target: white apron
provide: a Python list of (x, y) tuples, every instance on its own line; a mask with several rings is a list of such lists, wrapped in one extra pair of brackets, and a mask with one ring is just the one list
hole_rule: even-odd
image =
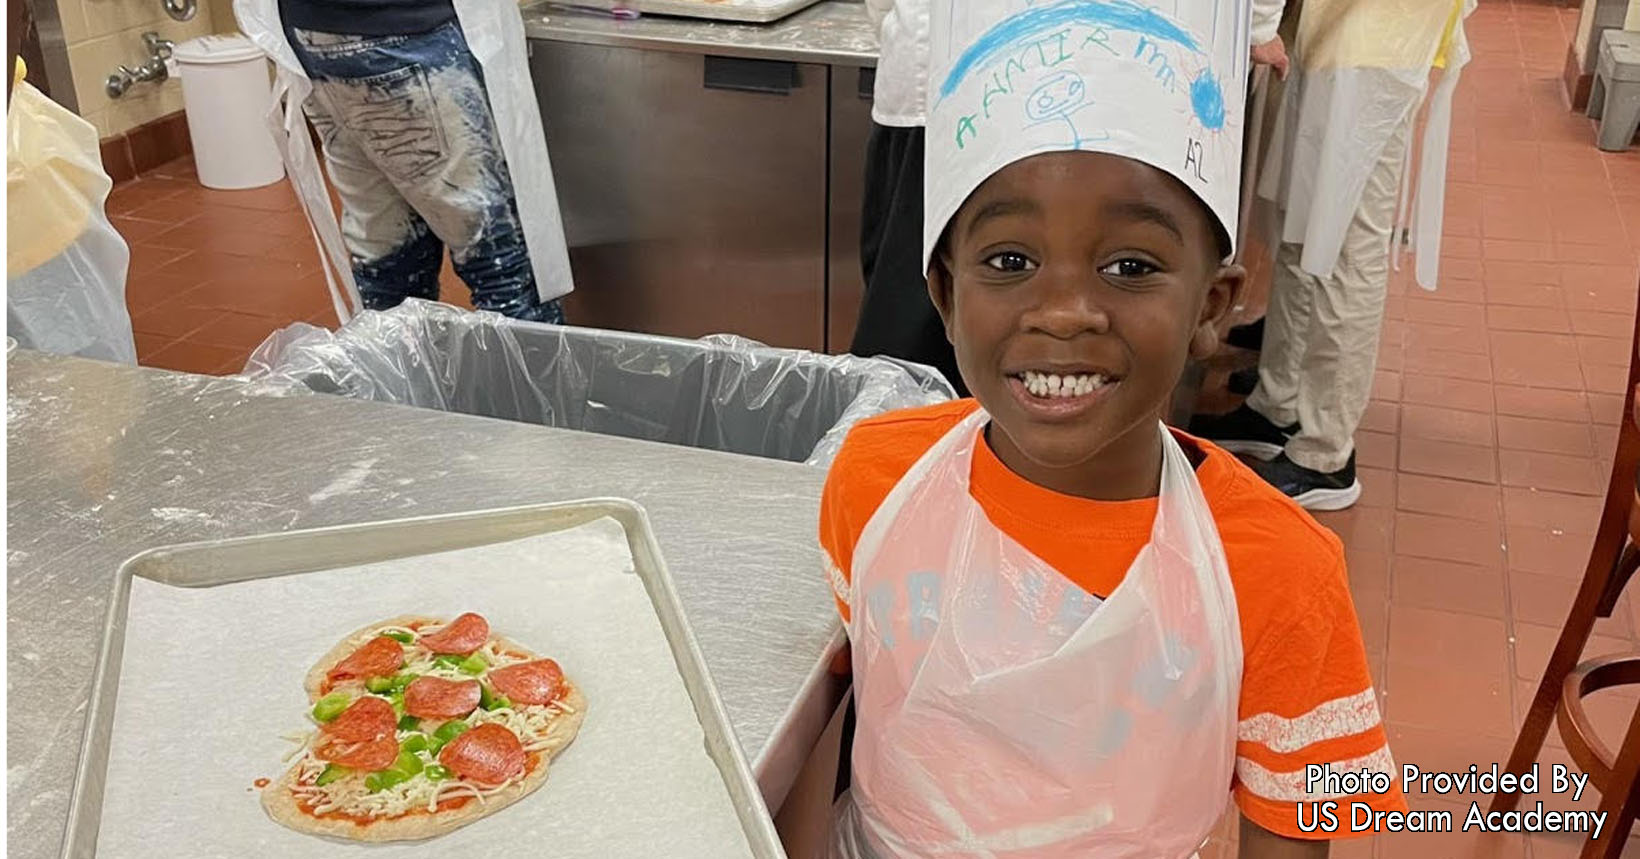
[[(1450, 0), (1309, 0), (1300, 20), (1292, 75), (1286, 86), (1258, 190), (1260, 197), (1276, 202), (1282, 211), (1280, 241), (1302, 245), (1301, 267), (1316, 277), (1330, 277), (1366, 184), (1385, 146), (1403, 125), (1412, 122), (1427, 93), (1430, 70), (1453, 8)], [(1433, 290), (1438, 267), (1447, 144), (1451, 119), (1451, 95), (1466, 57), (1460, 16), (1450, 62), (1427, 117), (1416, 203), (1404, 191), (1410, 186), (1404, 173), (1402, 211), (1416, 211), (1419, 284)], [(1463, 15), (1473, 8), (1473, 2), (1464, 3)]]
[[(567, 247), (541, 121), (529, 71), (522, 17), (516, 0), (461, 0), (454, 4), (463, 35), (483, 70), (485, 87), (515, 193), (517, 209), (540, 298), (545, 302), (573, 291)], [(268, 121), (294, 187), (307, 215), (320, 251), (338, 319), (345, 323), (362, 305), (352, 274), (350, 261), (310, 137), (302, 108), (313, 87), (284, 33), (277, 0), (233, 0), (240, 28), (274, 61), (276, 72)]]
[(852, 797), (838, 810), (833, 856), (928, 857), (1158, 859), (1188, 857), (1205, 841), (1227, 806), (1233, 777), (1242, 653), (1236, 604), (1217, 530), (1188, 460), (1165, 428), (1161, 491), (1151, 538), (1117, 589), (1102, 604), (992, 525), (969, 491), (970, 464), (989, 416), (981, 409), (958, 425), (915, 464), (868, 522), (855, 553), (850, 631), (859, 730), (854, 740)]

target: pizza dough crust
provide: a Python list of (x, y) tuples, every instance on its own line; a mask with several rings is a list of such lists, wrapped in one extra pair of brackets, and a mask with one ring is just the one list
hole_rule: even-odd
[[(346, 818), (318, 817), (302, 811), (293, 792), (299, 766), (295, 765), (262, 790), (262, 805), (272, 820), (300, 832), (352, 841), (375, 842), (423, 840), (447, 833), (502, 810), (540, 788), (546, 781), (551, 760), (574, 740), (586, 715), (587, 701), (578, 686), (566, 679), (562, 702), (573, 710), (552, 721), (544, 748), (531, 754), (538, 762), (523, 779), (494, 794), (468, 802), (459, 808), (435, 813), (413, 813), (397, 818), (381, 819), (362, 824)], [(367, 640), (371, 632), (386, 626), (404, 626), (417, 621), (432, 623), (443, 622), (440, 618), (416, 615), (405, 615), (373, 623), (350, 634), (322, 657), (305, 678), (305, 688), (313, 702), (322, 697), (319, 690), (330, 670)], [(526, 654), (531, 660), (540, 658), (527, 648), (503, 638), (495, 638), (504, 648)]]

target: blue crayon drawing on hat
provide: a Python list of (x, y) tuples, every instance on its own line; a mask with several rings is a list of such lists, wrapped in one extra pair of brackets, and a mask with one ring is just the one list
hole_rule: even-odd
[(1072, 138), (1066, 149), (1080, 149), (1084, 143), (1109, 139), (1109, 134), (1101, 132), (1095, 137), (1086, 137), (1078, 130), (1073, 118), (1074, 113), (1091, 104), (1084, 79), (1075, 72), (1066, 70), (1051, 75), (1027, 97), (1025, 107), (1026, 113), (1033, 125), (1062, 121), (1068, 126)]
[[(956, 95), (970, 80), (981, 95), (977, 103), (954, 120), (957, 148), (964, 148), (992, 117), (996, 100), (1033, 84), (1025, 105), (1030, 127), (1051, 121), (1067, 123), (1072, 133), (1071, 148), (1081, 148), (1082, 143), (1109, 138), (1083, 136), (1072, 115), (1092, 103), (1084, 77), (1055, 67), (1067, 63), (1076, 65), (1085, 52), (1094, 51), (1106, 60), (1130, 59), (1166, 95), (1183, 96), (1187, 109), (1204, 132), (1218, 132), (1226, 126), (1226, 101), (1220, 77), (1209, 67), (1210, 59), (1197, 36), (1162, 12), (1130, 0), (1061, 0), (1052, 4), (1031, 8), (998, 22), (974, 39), (952, 62), (939, 87), (937, 103)], [(1047, 76), (1035, 81), (1028, 80), (1039, 72)]]

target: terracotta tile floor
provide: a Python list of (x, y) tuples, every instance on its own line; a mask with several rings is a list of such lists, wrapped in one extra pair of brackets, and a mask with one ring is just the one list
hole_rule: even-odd
[[(1346, 542), (1358, 611), (1397, 758), (1454, 770), (1502, 759), (1563, 621), (1588, 550), (1619, 421), (1640, 255), (1640, 148), (1621, 155), (1596, 151), (1593, 124), (1568, 110), (1559, 77), (1577, 12), (1534, 0), (1485, 0), (1468, 24), (1476, 56), (1458, 93), (1451, 156), (1442, 285), (1426, 294), (1401, 275), (1393, 282), (1375, 396), (1358, 439), (1366, 497), (1356, 510), (1319, 517)], [(207, 373), (232, 372), (270, 331), (295, 321), (335, 323), (306, 224), (286, 184), (240, 193), (200, 189), (186, 160), (115, 189), (109, 209), (134, 248), (128, 299), (144, 364)], [(1397, 834), (1337, 847), (1335, 857), (1572, 857), (1577, 839), (1552, 835), (1490, 837)], [(1588, 655), (1634, 648), (1640, 639), (1640, 598), (1630, 593), (1590, 645)], [(1596, 715), (1614, 742), (1637, 697), (1620, 693), (1600, 702)], [(1461, 797), (1415, 797), (1414, 807), (1453, 808)], [(465, 290), (446, 272), (446, 300), (465, 301)], [(1554, 736), (1543, 762), (1570, 762)], [(1551, 809), (1569, 804), (1563, 797), (1544, 796)], [(1205, 856), (1227, 854), (1222, 840)]]
[[(335, 326), (336, 317), (306, 219), (288, 182), (246, 191), (216, 191), (199, 186), (191, 158), (184, 158), (115, 188), (108, 201), (109, 216), (133, 249), (126, 293), (140, 364), (203, 374), (223, 374), (241, 371), (249, 354), (275, 330), (296, 322)], [(470, 308), (467, 291), (446, 264), (441, 298)]]

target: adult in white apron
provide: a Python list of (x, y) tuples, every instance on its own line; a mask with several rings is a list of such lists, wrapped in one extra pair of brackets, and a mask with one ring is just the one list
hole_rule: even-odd
[[(1474, 0), (1305, 0), (1295, 41), (1293, 70), (1275, 125), (1258, 192), (1280, 209), (1280, 232), (1257, 385), (1244, 406), (1226, 416), (1200, 416), (1190, 428), (1229, 449), (1266, 460), (1257, 467), (1262, 476), (1308, 509), (1335, 510), (1352, 506), (1363, 492), (1356, 470), (1354, 436), (1370, 398), (1393, 258), (1392, 245), (1410, 213), (1419, 285), (1436, 288), (1452, 96), (1468, 53), (1461, 22)], [(1445, 67), (1427, 115), (1416, 194), (1411, 187), (1412, 131), (1438, 59)]]
[[(522, 18), (515, 0), (462, 0), (454, 4), (463, 38), (484, 71), (485, 90), (516, 201), (516, 210), (540, 301), (549, 303), (573, 290), (567, 247), (542, 125), (528, 67)], [(273, 59), (276, 72), (269, 124), (318, 243), (337, 316), (344, 322), (363, 307), (350, 260), (310, 138), (303, 109), (314, 88), (288, 39), (277, 0), (235, 0), (234, 7), (241, 29)]]
[[(1294, 73), (1286, 88), (1257, 192), (1281, 207), (1281, 241), (1302, 246), (1302, 269), (1318, 277), (1332, 276), (1351, 224), (1379, 156), (1412, 122), (1429, 93), (1430, 69), (1442, 68), (1438, 84), (1429, 99), (1416, 192), (1396, 194), (1417, 212), (1414, 247), (1419, 249), (1418, 282), (1424, 289), (1435, 290), (1453, 91), (1470, 56), (1462, 21), (1475, 7), (1475, 0), (1305, 0), (1294, 48)], [(1402, 189), (1410, 188), (1411, 171), (1401, 171)], [(1411, 147), (1404, 147), (1403, 164), (1411, 158)]]
[(917, 462), (868, 521), (854, 553), (849, 633), (860, 730), (853, 743), (853, 785), (835, 820), (833, 856), (848, 859), (912, 857), (1167, 859), (1192, 856), (1228, 807), (1234, 767), (1242, 652), (1235, 596), (1214, 520), (1184, 452), (1164, 427), (1159, 503), (1151, 535), (1119, 586), (1101, 603), (993, 526), (968, 489), (972, 458), (989, 416), (977, 409)]

